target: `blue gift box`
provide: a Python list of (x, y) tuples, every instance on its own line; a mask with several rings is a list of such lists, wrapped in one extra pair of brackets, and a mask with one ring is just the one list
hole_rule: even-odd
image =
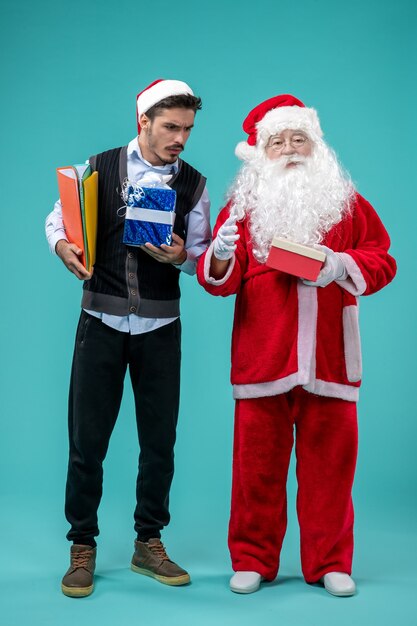
[(175, 190), (169, 188), (151, 187), (128, 186), (126, 192), (126, 212), (123, 241), (126, 245), (137, 246), (143, 245), (148, 242), (159, 248), (160, 244), (172, 245), (172, 231), (175, 219), (175, 210), (176, 194)]

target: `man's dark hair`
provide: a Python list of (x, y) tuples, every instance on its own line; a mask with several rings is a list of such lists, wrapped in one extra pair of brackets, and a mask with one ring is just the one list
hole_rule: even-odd
[(187, 94), (181, 94), (167, 97), (157, 103), (145, 112), (145, 114), (152, 122), (155, 116), (160, 114), (163, 109), (182, 108), (187, 109), (191, 109), (195, 112), (202, 109), (202, 104), (201, 98)]

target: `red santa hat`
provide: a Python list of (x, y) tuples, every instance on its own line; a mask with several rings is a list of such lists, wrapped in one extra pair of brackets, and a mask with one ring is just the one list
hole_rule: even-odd
[(321, 130), (319, 120), (315, 110), (307, 107), (299, 100), (290, 94), (283, 94), (269, 99), (263, 102), (250, 111), (243, 123), (243, 129), (248, 135), (247, 142), (240, 142), (235, 149), (236, 156), (243, 160), (250, 160), (255, 155), (257, 146), (264, 148), (270, 136), (281, 132), (286, 129), (303, 130), (313, 141), (321, 138), (323, 134)]
[(176, 80), (172, 80), (158, 79), (152, 83), (137, 95), (137, 117), (138, 131), (140, 134), (140, 126), (139, 121), (141, 114), (145, 113), (153, 106), (162, 100), (168, 97), (178, 95), (183, 95), (187, 94), (193, 96), (193, 92), (189, 86), (184, 82)]

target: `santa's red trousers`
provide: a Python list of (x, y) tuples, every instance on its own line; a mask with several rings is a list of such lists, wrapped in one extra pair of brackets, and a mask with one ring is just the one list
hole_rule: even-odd
[(356, 404), (341, 399), (317, 396), (298, 387), (287, 393), (275, 396), (236, 401), (231, 515), (229, 529), (229, 546), (234, 571), (256, 571), (268, 580), (273, 580), (278, 572), (280, 553), (287, 523), (286, 482), (295, 429), (298, 490), (297, 509), (300, 530), (302, 571), (307, 582), (316, 582), (326, 573), (332, 571), (351, 573), (353, 549), (353, 508), (351, 495), (357, 455), (357, 423)]

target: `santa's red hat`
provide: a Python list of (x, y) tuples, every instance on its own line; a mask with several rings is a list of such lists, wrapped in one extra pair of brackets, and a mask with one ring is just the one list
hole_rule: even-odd
[(162, 100), (168, 97), (178, 95), (194, 95), (192, 90), (185, 82), (174, 80), (158, 79), (152, 83), (137, 95), (137, 117), (138, 131), (140, 134), (140, 126), (139, 121), (141, 114), (145, 113), (153, 106)]
[(243, 129), (248, 135), (247, 142), (240, 142), (237, 146), (235, 152), (239, 159), (250, 160), (254, 155), (258, 146), (265, 147), (270, 136), (281, 132), (286, 129), (300, 130), (305, 132), (313, 141), (321, 138), (323, 134), (321, 130), (319, 120), (315, 109), (307, 108), (300, 100), (289, 94), (283, 94), (269, 99), (263, 102), (250, 111), (243, 124)]

